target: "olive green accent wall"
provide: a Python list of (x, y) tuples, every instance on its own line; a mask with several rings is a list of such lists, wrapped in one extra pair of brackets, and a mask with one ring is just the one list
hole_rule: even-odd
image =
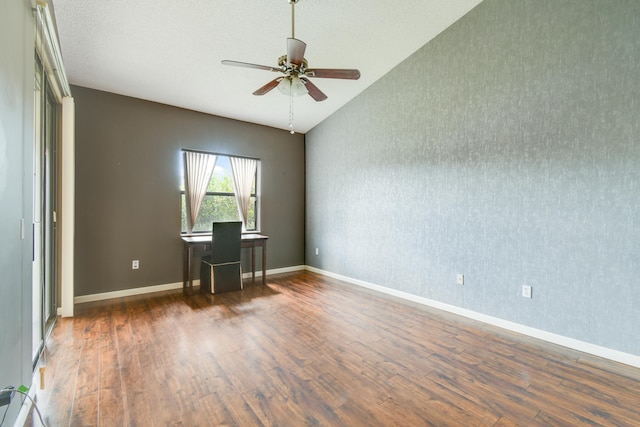
[[(165, 105), (81, 87), (73, 86), (76, 109), (76, 194), (75, 297), (149, 286), (170, 284), (182, 281), (182, 245), (180, 239), (180, 186), (182, 162), (181, 149), (186, 148), (261, 159), (262, 200), (260, 206), (261, 231), (269, 236), (267, 268), (272, 269), (304, 265), (304, 135), (291, 135), (285, 131), (209, 115)], [(140, 270), (132, 270), (130, 262), (135, 259), (140, 260)], [(249, 253), (245, 252), (244, 268), (247, 272), (250, 266), (247, 261)]]

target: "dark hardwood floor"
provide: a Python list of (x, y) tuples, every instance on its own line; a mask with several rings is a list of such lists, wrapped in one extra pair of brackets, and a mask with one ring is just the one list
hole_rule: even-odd
[[(640, 426), (640, 370), (529, 338), (432, 309), (415, 307), (308, 272), (269, 276), (267, 286), (248, 284), (244, 291), (216, 295), (186, 294), (176, 291), (77, 305), (75, 318), (59, 320), (48, 343), (44, 390), (37, 391), (37, 404), (48, 426), (417, 426), (577, 426)], [(26, 425), (40, 425), (34, 412)]]

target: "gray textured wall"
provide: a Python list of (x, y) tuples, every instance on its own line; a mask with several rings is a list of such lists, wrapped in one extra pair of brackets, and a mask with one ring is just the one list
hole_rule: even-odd
[[(10, 385), (17, 387), (22, 384), (31, 386), (32, 364), (32, 240), (31, 225), (33, 218), (32, 210), (33, 116), (34, 52), (34, 21), (28, 1), (6, 1), (1, 4), (0, 21), (0, 389)], [(20, 408), (21, 400), (16, 397), (9, 408), (5, 407), (0, 408), (3, 418), (7, 409), (5, 425), (12, 425)], [(20, 235), (20, 221), (23, 217), (25, 221), (24, 240)]]
[[(180, 149), (186, 148), (260, 158), (262, 178), (261, 231), (269, 236), (267, 269), (304, 265), (304, 135), (291, 135), (285, 131), (204, 114), (155, 103), (80, 87), (72, 87), (76, 108), (76, 230), (75, 253), (75, 296), (172, 283), (182, 282), (182, 245), (180, 239), (180, 187), (182, 160)], [(130, 262), (135, 259), (140, 260), (140, 270), (132, 270)]]
[[(337, 113), (307, 134), (307, 265), (639, 356), (638, 326), (640, 314), (640, 2), (591, 0), (486, 0)], [(533, 299), (521, 298), (521, 285), (533, 285)], [(456, 272), (465, 274), (465, 286), (456, 286)]]

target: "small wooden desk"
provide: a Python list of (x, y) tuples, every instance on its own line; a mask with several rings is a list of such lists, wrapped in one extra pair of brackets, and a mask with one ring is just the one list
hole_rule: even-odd
[[(212, 237), (209, 233), (208, 235), (186, 236), (181, 237), (183, 244), (183, 288), (186, 288), (188, 283), (189, 288), (193, 288), (192, 271), (192, 261), (194, 248), (199, 248), (204, 251), (210, 248)], [(252, 280), (255, 283), (255, 247), (262, 247), (262, 283), (266, 284), (266, 253), (268, 236), (257, 234), (243, 234), (241, 238), (241, 248), (251, 248), (251, 258)]]

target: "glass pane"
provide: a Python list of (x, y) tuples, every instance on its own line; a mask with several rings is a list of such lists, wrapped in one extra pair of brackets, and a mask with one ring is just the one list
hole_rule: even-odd
[[(211, 225), (213, 221), (235, 221), (240, 220), (236, 205), (235, 196), (218, 196), (206, 196), (203, 201), (201, 209), (193, 231), (196, 232), (206, 232), (211, 231)], [(250, 205), (247, 222), (247, 230), (256, 230), (256, 214), (255, 210), (256, 202), (256, 197), (251, 197)], [(186, 199), (184, 193), (181, 196), (181, 231), (185, 232), (187, 228), (186, 215)]]
[(255, 210), (256, 204), (256, 197), (251, 196), (250, 200), (250, 204), (247, 219), (246, 229), (249, 230), (255, 230), (256, 228), (256, 214)]
[(231, 168), (229, 158), (225, 156), (218, 156), (212, 177), (207, 190), (209, 192), (222, 192), (235, 193)]
[(187, 230), (186, 211), (186, 196), (183, 192), (181, 195), (181, 232), (185, 232)]
[(201, 207), (196, 223), (194, 226), (194, 231), (211, 231), (213, 221), (235, 221), (240, 220), (236, 204), (235, 196), (216, 196), (206, 196), (203, 201)]

